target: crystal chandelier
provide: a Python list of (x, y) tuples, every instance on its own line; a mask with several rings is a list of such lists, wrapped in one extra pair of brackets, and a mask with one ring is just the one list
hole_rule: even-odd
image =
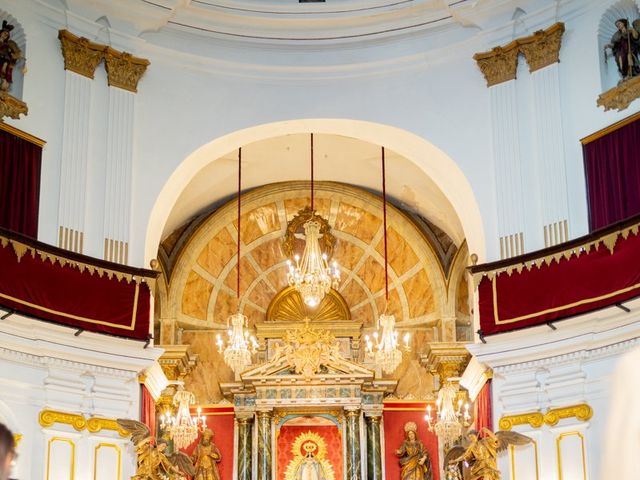
[(197, 439), (198, 433), (205, 430), (206, 426), (206, 422), (205, 417), (201, 415), (201, 408), (197, 409), (198, 415), (195, 417), (191, 417), (190, 410), (190, 405), (195, 404), (195, 397), (193, 393), (185, 390), (180, 386), (173, 398), (173, 405), (177, 407), (176, 415), (174, 416), (168, 411), (160, 417), (160, 425), (163, 430), (167, 431), (174, 444), (175, 448), (180, 449), (186, 448)]
[(216, 337), (216, 342), (219, 352), (223, 353), (225, 362), (233, 371), (237, 373), (241, 372), (251, 365), (251, 357), (257, 350), (258, 344), (255, 336), (250, 336), (249, 331), (244, 328), (248, 326), (248, 320), (246, 316), (240, 313), (237, 313), (230, 316), (228, 320), (231, 324), (231, 328), (229, 328), (228, 333), (229, 338), (226, 348), (224, 348), (224, 341), (219, 333)]
[(296, 254), (294, 258), (295, 264), (291, 260), (287, 260), (288, 270), (288, 283), (299, 292), (305, 304), (312, 308), (318, 306), (330, 289), (338, 287), (340, 280), (340, 273), (337, 262), (333, 261), (330, 267), (328, 260), (328, 256), (322, 252), (319, 242), (321, 235), (321, 226), (314, 209), (313, 133), (311, 135), (311, 200), (310, 219), (303, 224), (305, 245), (302, 257)]
[(461, 436), (464, 428), (468, 427), (471, 423), (471, 416), (469, 413), (469, 404), (465, 403), (463, 408), (463, 399), (456, 399), (458, 391), (458, 387), (451, 383), (446, 383), (439, 391), (436, 405), (435, 420), (432, 414), (432, 409), (431, 405), (427, 405), (427, 413), (425, 417), (430, 431), (435, 431), (436, 435), (447, 445), (450, 445)]
[[(377, 329), (373, 334), (373, 341), (367, 334), (365, 337), (366, 349), (368, 357), (371, 358), (376, 366), (382, 369), (383, 372), (388, 374), (394, 372), (402, 361), (402, 350), (409, 352), (410, 350), (409, 344), (410, 338), (408, 332), (404, 335), (403, 340), (404, 344), (401, 351), (398, 340), (399, 335), (395, 328), (395, 317), (392, 315), (387, 315), (385, 306), (385, 312), (379, 316), (378, 323), (378, 328), (382, 326), (382, 331), (380, 334)], [(387, 248), (387, 226), (386, 203), (386, 193), (385, 150), (382, 146), (381, 153), (382, 175), (383, 210), (384, 249), (385, 271), (385, 299), (387, 303), (389, 298)]]
[(249, 335), (248, 326), (248, 318), (240, 312), (240, 260), (241, 236), (240, 238), (241, 226), (241, 148), (238, 152), (238, 192), (237, 215), (237, 267), (236, 298), (238, 302), (238, 312), (227, 317), (228, 338), (226, 349), (221, 334), (216, 334), (216, 343), (219, 353), (223, 353), (225, 362), (237, 375), (251, 365), (251, 355), (256, 352), (258, 345), (255, 337)]

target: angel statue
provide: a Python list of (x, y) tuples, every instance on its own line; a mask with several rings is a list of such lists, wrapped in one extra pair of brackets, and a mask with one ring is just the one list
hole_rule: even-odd
[(195, 476), (195, 470), (193, 464), (187, 455), (179, 451), (170, 455), (166, 454), (167, 442), (164, 438), (157, 440), (150, 435), (149, 428), (143, 423), (134, 420), (118, 419), (117, 422), (119, 426), (131, 434), (131, 440), (136, 449), (137, 461), (137, 471), (131, 480), (186, 480), (186, 475)]
[[(444, 463), (445, 469), (445, 479), (462, 480), (501, 480), (501, 474), (497, 467), (497, 454), (506, 449), (508, 445), (523, 445), (533, 442), (531, 438), (516, 432), (506, 431), (499, 431), (495, 433), (484, 427), (480, 432), (486, 434), (483, 438), (479, 438), (478, 432), (472, 430), (467, 433), (468, 446), (458, 445), (449, 450), (445, 456)], [(456, 465), (457, 469), (450, 467)]]
[(607, 59), (607, 49), (611, 50), (620, 74), (623, 80), (636, 76), (640, 73), (639, 50), (640, 52), (640, 35), (638, 31), (640, 28), (640, 19), (636, 19), (630, 27), (628, 19), (622, 18), (615, 22), (616, 31), (612, 36), (610, 42), (604, 47), (605, 63)]

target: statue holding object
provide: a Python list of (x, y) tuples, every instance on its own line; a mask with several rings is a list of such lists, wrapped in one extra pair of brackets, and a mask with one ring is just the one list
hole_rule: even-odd
[(131, 441), (135, 447), (137, 458), (137, 467), (136, 474), (130, 479), (135, 480), (184, 480), (195, 475), (195, 470), (190, 458), (182, 452), (176, 452), (170, 455), (166, 454), (167, 441), (163, 439), (156, 439), (150, 435), (149, 428), (143, 423), (134, 420), (118, 419), (117, 424), (131, 434)]
[(604, 48), (605, 63), (607, 59), (607, 50), (610, 49), (615, 60), (622, 79), (621, 81), (634, 77), (640, 74), (640, 63), (639, 59), (640, 47), (640, 19), (636, 19), (630, 28), (628, 19), (621, 18), (615, 22), (616, 30), (608, 44)]
[(0, 30), (0, 92), (7, 92), (9, 89), (13, 81), (13, 70), (15, 65), (22, 57), (22, 52), (16, 43), (10, 37), (14, 26), (8, 23), (7, 20), (2, 20), (2, 27)]
[(447, 453), (444, 460), (445, 474), (445, 479), (458, 480), (501, 480), (501, 474), (497, 467), (497, 454), (505, 449), (510, 445), (525, 445), (532, 442), (531, 438), (516, 432), (504, 431), (493, 432), (484, 427), (479, 433), (485, 433), (484, 437), (480, 438), (478, 432), (472, 430), (467, 433), (467, 444), (453, 447)]

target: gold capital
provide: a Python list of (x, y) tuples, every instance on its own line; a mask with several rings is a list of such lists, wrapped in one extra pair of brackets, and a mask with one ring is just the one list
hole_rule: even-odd
[(120, 52), (109, 47), (106, 52), (105, 61), (105, 65), (108, 77), (108, 82), (109, 86), (118, 87), (136, 93), (138, 83), (145, 72), (150, 62), (146, 59), (135, 57), (128, 53), (124, 52)]
[(517, 41), (524, 56), (529, 66), (529, 71), (533, 72), (559, 61), (559, 54), (561, 46), (561, 41), (565, 28), (563, 23), (559, 22), (544, 30), (536, 31), (533, 35), (519, 39)]
[(90, 41), (83, 37), (79, 37), (66, 30), (60, 30), (58, 36), (61, 43), (61, 47), (64, 60), (64, 68), (89, 78), (94, 79), (95, 69), (104, 57), (107, 47)]
[(516, 78), (518, 50), (518, 43), (514, 41), (503, 47), (494, 47), (491, 51), (475, 54), (473, 58), (475, 59), (486, 80), (488, 87), (512, 80)]

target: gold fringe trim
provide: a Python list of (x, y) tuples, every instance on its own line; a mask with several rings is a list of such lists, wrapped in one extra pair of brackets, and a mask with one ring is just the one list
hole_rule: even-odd
[(515, 272), (519, 274), (525, 269), (529, 271), (534, 268), (541, 268), (543, 265), (548, 266), (555, 262), (559, 264), (562, 259), (568, 260), (573, 257), (578, 257), (590, 253), (592, 249), (596, 250), (601, 243), (613, 254), (618, 244), (621, 237), (625, 240), (631, 235), (637, 236), (640, 228), (640, 224), (636, 224), (611, 233), (599, 238), (571, 248), (567, 250), (559, 252), (524, 262), (515, 264), (489, 271), (473, 273), (472, 277), (474, 289), (477, 289), (480, 282), (485, 277), (492, 281), (496, 277), (504, 273), (510, 276)]
[(62, 268), (67, 266), (78, 269), (82, 274), (86, 271), (91, 275), (97, 274), (101, 278), (106, 275), (109, 280), (115, 278), (119, 281), (125, 280), (127, 283), (146, 284), (152, 293), (155, 289), (155, 278), (141, 275), (136, 275), (106, 268), (96, 266), (91, 264), (69, 259), (22, 243), (16, 240), (0, 236), (0, 244), (4, 249), (10, 244), (19, 263), (25, 254), (29, 254), (33, 259), (37, 254), (43, 262), (48, 261), (54, 264), (58, 263)]

